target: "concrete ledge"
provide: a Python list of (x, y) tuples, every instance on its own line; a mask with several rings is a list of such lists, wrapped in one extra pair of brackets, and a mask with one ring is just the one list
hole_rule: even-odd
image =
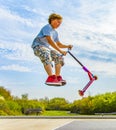
[(99, 115), (95, 116), (0, 116), (0, 119), (116, 119), (116, 116), (107, 115), (106, 117), (106, 115), (102, 116), (103, 115), (97, 116)]

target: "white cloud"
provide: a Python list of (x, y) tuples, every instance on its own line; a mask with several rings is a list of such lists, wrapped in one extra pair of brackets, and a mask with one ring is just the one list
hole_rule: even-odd
[[(61, 42), (74, 45), (72, 52), (92, 73), (98, 76), (105, 81), (98, 80), (95, 85), (98, 87), (93, 87), (93, 93), (98, 91), (99, 86), (108, 86), (107, 82), (111, 87), (104, 87), (106, 91), (114, 90), (115, 86), (116, 68), (116, 47), (115, 43), (116, 39), (116, 6), (115, 8), (116, 2), (115, 0), (95, 0), (97, 1), (89, 0), (75, 0), (71, 1), (69, 0), (61, 1), (57, 0), (47, 1), (47, 6), (45, 6), (46, 0), (39, 1), (37, 0), (31, 1), (25, 0), (20, 0), (20, 2), (12, 1), (8, 0), (7, 3), (0, 1), (0, 49), (0, 84), (7, 86), (18, 95), (23, 92), (28, 90), (30, 86), (35, 86), (35, 89), (32, 95), (38, 97), (38, 83), (41, 88), (40, 94), (45, 95), (48, 90), (48, 96), (51, 97), (51, 90), (54, 90), (54, 88), (50, 89), (50, 93), (48, 88), (41, 87), (44, 83), (39, 80), (44, 78), (42, 77), (46, 75), (42, 65), (38, 64), (38, 58), (34, 56), (33, 51), (31, 48), (31, 43), (33, 39), (37, 34), (43, 25), (47, 24), (47, 19), (50, 13), (56, 12), (63, 16), (63, 22), (60, 28), (58, 29)], [(76, 87), (80, 88), (86, 82), (87, 78), (83, 78), (83, 76), (87, 76), (78, 63), (68, 54), (65, 58), (66, 65), (64, 66), (63, 77), (70, 83), (66, 86), (71, 86), (67, 92), (71, 94), (70, 97), (73, 98), (77, 88)], [(26, 83), (24, 77), (26, 75), (33, 79)], [(21, 73), (20, 82), (15, 76), (20, 75), (17, 72), (24, 72), (25, 75)], [(57, 88), (55, 94), (59, 96), (63, 95), (64, 97), (67, 95), (60, 94), (61, 90), (58, 94), (58, 90)], [(12, 76), (10, 72), (16, 71)], [(35, 75), (37, 74), (36, 78), (31, 75)], [(16, 86), (19, 86), (18, 92)], [(74, 98), (77, 99), (77, 94)], [(63, 86), (62, 90), (66, 88)], [(107, 79), (111, 79), (108, 82)], [(29, 75), (28, 72), (32, 73)], [(30, 90), (29, 94), (32, 93)], [(100, 88), (103, 90), (103, 87)]]
[[(11, 22), (13, 21), (13, 23), (15, 22), (19, 22), (24, 24), (25, 25), (32, 27), (33, 27), (33, 25), (31, 19), (27, 19), (23, 18), (16, 14), (14, 13), (16, 12), (12, 12), (6, 8), (0, 8), (0, 13), (1, 11), (0, 15), (0, 19), (6, 21), (8, 22), (6, 23)], [(3, 22), (3, 24), (4, 24), (4, 23)], [(13, 25), (14, 24), (12, 24), (12, 25)], [(11, 24), (11, 23), (10, 23), (10, 24)]]
[[(116, 68), (116, 64), (111, 62), (103, 62), (98, 60), (94, 60), (86, 58), (81, 58), (77, 57), (75, 58), (79, 59), (79, 61), (93, 73), (93, 72), (97, 74), (108, 75), (112, 76), (116, 76), (116, 70), (115, 72)], [(69, 58), (65, 58), (66, 65), (69, 67), (69, 66), (71, 67), (71, 71), (73, 72), (77, 72), (80, 71), (81, 67), (72, 57), (67, 57)]]
[(12, 71), (25, 72), (30, 72), (32, 71), (28, 68), (24, 66), (21, 66), (17, 64), (11, 64), (13, 65), (2, 66), (1, 65), (0, 70), (8, 70)]
[[(66, 10), (65, 8), (61, 10), (61, 13), (65, 12), (63, 23), (63, 25), (58, 29), (61, 41), (61, 42), (71, 44), (75, 45), (74, 46), (74, 50), (73, 48), (75, 54), (82, 55), (84, 54), (86, 56), (81, 56), (81, 62), (85, 61), (85, 57), (89, 58), (89, 61), (90, 65), (95, 61), (89, 57), (93, 56), (92, 55), (97, 57), (97, 59), (94, 64), (97, 64), (97, 71), (101, 72), (101, 68), (105, 68), (104, 69), (105, 72), (114, 74), (114, 72), (110, 70), (107, 69), (107, 67), (102, 67), (106, 64), (105, 60), (109, 59), (113, 60), (108, 65), (108, 67), (115, 68), (115, 62), (116, 48), (115, 44), (116, 36), (115, 37), (116, 29), (116, 20), (115, 9), (116, 11), (115, 5), (116, 1), (110, 1), (105, 2), (97, 1), (93, 2), (90, 0), (87, 0), (76, 2), (72, 1), (67, 1), (67, 9), (70, 9), (70, 13), (69, 11), (70, 16), (66, 14)], [(36, 1), (35, 8), (28, 5), (23, 5), (22, 7), (26, 10), (34, 13), (37, 15), (42, 16), (42, 17), (38, 24), (38, 22), (36, 17), (32, 19), (30, 18), (25, 18), (20, 16), (14, 12), (5, 7), (0, 9), (1, 15), (0, 13), (1, 24), (1, 28), (3, 24), (3, 35), (1, 35), (4, 40), (0, 42), (0, 48), (2, 48), (2, 57), (6, 57), (5, 58), (10, 60), (27, 61), (32, 61), (36, 62), (35, 57), (31, 48), (31, 44), (25, 44), (29, 41), (24, 41), (26, 36), (26, 40), (31, 37), (32, 39), (32, 34), (30, 29), (28, 28), (31, 28), (33, 32), (38, 30), (39, 31), (37, 28), (41, 25), (43, 25), (42, 20), (43, 19), (47, 20), (46, 18), (48, 14), (46, 9), (42, 12), (43, 8), (37, 8), (36, 4), (37, 6), (38, 1)], [(10, 42), (7, 40), (11, 38), (11, 34), (13, 38), (14, 36), (15, 42), (10, 41)], [(68, 63), (69, 66), (75, 66), (73, 61)], [(57, 7), (59, 2), (57, 4), (55, 1), (54, 6)], [(5, 26), (8, 22), (9, 23), (6, 27), (6, 29), (5, 30)], [(21, 30), (22, 26), (27, 28), (25, 28)], [(67, 60), (71, 59), (68, 56)], [(104, 61), (100, 62), (102, 58)], [(63, 5), (66, 2), (62, 2)], [(48, 3), (50, 5), (51, 3), (52, 2)], [(57, 8), (56, 11), (57, 13)], [(40, 19), (39, 17), (38, 20)], [(7, 29), (7, 34), (6, 32)]]
[(8, 42), (10, 43), (6, 42), (8, 43), (0, 43), (1, 52), (0, 50), (1, 54), (1, 56), (6, 58), (9, 59), (13, 60), (26, 61), (34, 61), (35, 57), (34, 56), (33, 51), (31, 47), (32, 46), (28, 44), (18, 43), (12, 43)]

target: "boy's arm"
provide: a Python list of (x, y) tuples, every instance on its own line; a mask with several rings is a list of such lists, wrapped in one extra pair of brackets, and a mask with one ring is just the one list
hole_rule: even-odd
[(67, 48), (72, 49), (73, 46), (71, 45), (65, 45), (60, 42), (56, 42), (57, 46), (60, 48)]
[(54, 43), (50, 36), (46, 36), (46, 38), (49, 44), (55, 49), (61, 53), (61, 54), (66, 55), (67, 52), (66, 51), (62, 51), (57, 44)]

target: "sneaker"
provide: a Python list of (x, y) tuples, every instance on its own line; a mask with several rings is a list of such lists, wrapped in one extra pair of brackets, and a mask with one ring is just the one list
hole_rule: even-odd
[(66, 84), (66, 80), (62, 79), (62, 76), (57, 76), (57, 80), (63, 84), (61, 85), (65, 85)]
[(62, 83), (58, 81), (56, 76), (54, 75), (50, 76), (49, 76), (46, 81), (45, 83), (46, 85), (55, 86), (61, 86), (62, 84)]

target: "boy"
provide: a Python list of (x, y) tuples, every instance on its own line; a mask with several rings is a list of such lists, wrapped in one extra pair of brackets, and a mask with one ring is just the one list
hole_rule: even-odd
[[(46, 72), (48, 75), (48, 77), (45, 83), (46, 84), (48, 85), (59, 86), (66, 84), (66, 81), (62, 79), (62, 78), (61, 74), (60, 76), (61, 68), (64, 64), (64, 61), (62, 56), (60, 55), (64, 55), (64, 56), (68, 53), (65, 51), (61, 50), (61, 48), (67, 48), (71, 49), (72, 47), (72, 45), (66, 45), (62, 44), (59, 40), (57, 31), (54, 29), (57, 29), (60, 25), (62, 22), (62, 16), (61, 16), (58, 14), (53, 13), (53, 14), (50, 15), (48, 19), (48, 24), (43, 27), (40, 31), (38, 35), (36, 37), (33, 42), (32, 47), (34, 51), (34, 54), (39, 57), (44, 66), (44, 68)], [(52, 69), (52, 61), (54, 61), (55, 65), (55, 74), (53, 74)], [(50, 48), (51, 47), (53, 48)], [(56, 50), (53, 50), (54, 49)]]

